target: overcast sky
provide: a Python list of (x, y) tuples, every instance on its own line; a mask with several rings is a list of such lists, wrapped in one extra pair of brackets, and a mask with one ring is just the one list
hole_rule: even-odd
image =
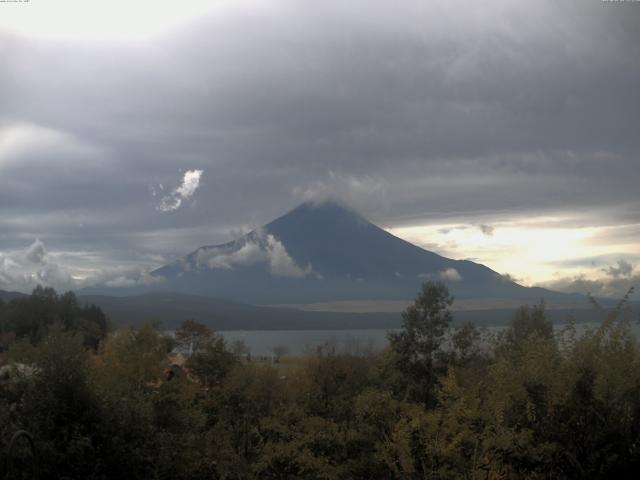
[(143, 277), (145, 269), (161, 265), (204, 245), (226, 241), (246, 229), (264, 224), (308, 198), (339, 198), (397, 235), (449, 257), (474, 259), (525, 283), (601, 292), (620, 292), (640, 276), (640, 3), (591, 0), (480, 1), (260, 0), (102, 2), (98, 5), (70, 0), (32, 0), (27, 3), (0, 3), (0, 289), (26, 289), (41, 281), (64, 289), (111, 276)]

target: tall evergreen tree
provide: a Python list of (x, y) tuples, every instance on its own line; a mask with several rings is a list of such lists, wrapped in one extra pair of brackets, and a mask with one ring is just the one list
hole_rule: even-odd
[(449, 308), (453, 302), (453, 298), (449, 293), (447, 286), (441, 282), (427, 282), (422, 285), (422, 290), (414, 302), (402, 313), (403, 327), (400, 332), (393, 332), (388, 335), (392, 350), (395, 354), (397, 367), (405, 376), (409, 382), (408, 387), (409, 392), (419, 401), (428, 407), (435, 403), (434, 389), (437, 383), (437, 376), (444, 368), (444, 361), (441, 348), (447, 331), (452, 321), (452, 316)]

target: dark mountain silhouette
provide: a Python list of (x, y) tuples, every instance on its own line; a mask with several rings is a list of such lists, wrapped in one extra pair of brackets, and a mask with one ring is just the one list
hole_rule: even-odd
[(0, 290), (0, 299), (4, 302), (9, 302), (14, 299), (26, 297), (27, 295), (23, 293), (12, 291), (10, 291)]
[[(97, 304), (108, 316), (115, 326), (138, 326), (150, 321), (158, 321), (164, 329), (176, 329), (184, 319), (192, 319), (208, 325), (216, 330), (290, 330), (388, 329), (401, 327), (401, 316), (399, 312), (373, 312), (365, 313), (343, 312), (309, 311), (295, 309), (252, 305), (210, 297), (161, 292), (153, 292), (139, 295), (120, 297), (96, 295), (82, 295), (77, 298), (81, 304)], [(459, 323), (470, 321), (480, 325), (494, 326), (508, 324), (514, 313), (514, 308), (498, 308), (487, 310), (454, 310), (454, 322)], [(552, 321), (559, 322), (566, 319), (571, 314), (583, 321), (601, 321), (597, 310), (571, 309), (549, 309), (546, 314)]]
[(307, 202), (259, 229), (229, 243), (201, 247), (184, 258), (154, 271), (151, 275), (164, 280), (154, 288), (170, 291), (198, 295), (213, 296), (250, 303), (269, 304), (318, 302), (358, 299), (384, 300), (413, 298), (424, 280), (444, 280), (458, 298), (485, 298), (535, 300), (543, 298), (557, 301), (574, 297), (538, 288), (523, 287), (485, 266), (466, 260), (452, 260), (418, 247), (391, 234), (368, 221), (352, 210), (333, 202), (315, 203)]
[(163, 292), (152, 292), (139, 295), (120, 297), (97, 295), (83, 295), (78, 298), (81, 303), (98, 305), (116, 326), (138, 326), (150, 321), (158, 321), (164, 329), (176, 329), (184, 319), (192, 319), (208, 325), (216, 330), (277, 330), (294, 329), (298, 330), (311, 329), (351, 329), (396, 328), (400, 327), (400, 314), (387, 312), (373, 313), (311, 312), (289, 308), (279, 308), (264, 306), (257, 306), (210, 297)]

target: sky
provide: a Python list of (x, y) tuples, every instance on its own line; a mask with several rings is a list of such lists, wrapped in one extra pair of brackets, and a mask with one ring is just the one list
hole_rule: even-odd
[(27, 291), (39, 282), (64, 290), (104, 282), (141, 282), (149, 280), (148, 271), (205, 245), (224, 242), (277, 217), (306, 200), (338, 199), (398, 236), (445, 256), (480, 262), (526, 285), (542, 285), (562, 290), (619, 295), (640, 279), (640, 3), (581, 0), (400, 1), (354, 0), (238, 0), (126, 1), (35, 0), (0, 3), (0, 288)]

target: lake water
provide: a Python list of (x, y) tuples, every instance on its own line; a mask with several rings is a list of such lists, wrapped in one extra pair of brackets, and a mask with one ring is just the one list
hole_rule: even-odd
[[(237, 340), (243, 341), (253, 356), (269, 356), (275, 347), (284, 347), (288, 355), (297, 355), (314, 352), (318, 346), (329, 344), (335, 346), (337, 351), (360, 354), (384, 349), (388, 345), (387, 333), (391, 330), (377, 329), (369, 330), (296, 330), (234, 331), (218, 331), (230, 345)], [(588, 328), (595, 328), (599, 325), (595, 323), (581, 323), (576, 325), (576, 330), (580, 332)], [(496, 334), (506, 327), (486, 327), (488, 334)], [(640, 339), (640, 326), (635, 321), (631, 326), (636, 336)], [(563, 328), (565, 324), (555, 324), (555, 330)]]
[(337, 351), (355, 353), (363, 353), (367, 351), (374, 351), (383, 349), (387, 344), (387, 330), (287, 330), (277, 331), (270, 330), (266, 331), (219, 331), (229, 345), (238, 340), (243, 341), (253, 356), (270, 355), (274, 347), (284, 347), (289, 355), (298, 355), (308, 352), (313, 352), (316, 347), (327, 344), (335, 345)]

